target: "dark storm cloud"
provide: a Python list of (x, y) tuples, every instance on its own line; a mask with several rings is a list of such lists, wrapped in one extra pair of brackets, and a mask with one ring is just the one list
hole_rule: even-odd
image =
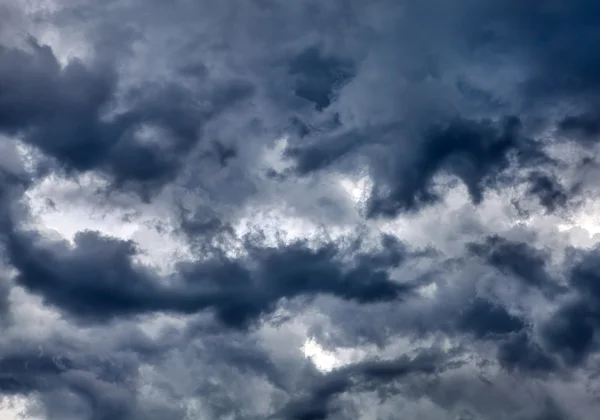
[[(118, 365), (107, 362), (88, 349), (84, 352), (76, 351), (79, 346), (54, 336), (35, 345), (35, 337), (31, 342), (20, 340), (4, 344), (0, 350), (1, 358), (0, 365), (2, 389), (3, 393), (29, 395), (34, 393), (47, 394), (71, 393), (82, 398), (84, 411), (94, 412), (93, 416), (112, 415), (116, 418), (131, 418), (135, 402), (130, 397), (132, 390), (126, 387), (127, 378), (132, 381), (136, 374), (136, 366), (120, 356), (115, 357), (114, 360), (122, 359)], [(110, 386), (121, 389), (122, 397), (111, 396)], [(48, 407), (51, 414), (53, 402), (49, 401)], [(63, 398), (63, 403), (68, 406), (68, 400)]]
[[(232, 383), (255, 377), (266, 377), (276, 385), (284, 375), (255, 341), (242, 334), (230, 334), (218, 329), (208, 330), (164, 331), (152, 339), (135, 326), (114, 323), (109, 330), (91, 330), (92, 334), (83, 339), (53, 334), (42, 337), (23, 337), (3, 342), (0, 348), (0, 385), (4, 395), (20, 395), (39, 396), (49, 419), (73, 417), (99, 419), (109, 417), (119, 419), (184, 419), (187, 415), (179, 402), (189, 394), (181, 394), (176, 385), (169, 383), (169, 372), (158, 383), (153, 385), (161, 398), (144, 395), (139, 388), (149, 385), (151, 378), (144, 377), (141, 366), (145, 364), (157, 370), (176, 371), (176, 363), (185, 359), (193, 381), (191, 393), (206, 397), (210, 395), (211, 416), (224, 416), (243, 413), (236, 405), (235, 395), (228, 396)], [(189, 379), (175, 376), (176, 380)]]
[(511, 372), (519, 372), (524, 374), (537, 373), (542, 374), (555, 372), (559, 371), (558, 363), (552, 355), (547, 353), (527, 332), (524, 331), (509, 337), (500, 344), (498, 348), (497, 358), (501, 366)]
[[(212, 118), (250, 95), (253, 87), (244, 82), (236, 81), (220, 86), (214, 85), (212, 92), (205, 92), (198, 97), (175, 84), (147, 85), (132, 90), (127, 96), (133, 107), (108, 117), (117, 99), (118, 73), (112, 64), (99, 61), (90, 65), (73, 59), (63, 68), (50, 48), (31, 38), (27, 50), (1, 47), (0, 78), (4, 82), (0, 95), (0, 131), (21, 136), (25, 142), (38, 148), (69, 170), (84, 171), (96, 169), (108, 172), (118, 184), (130, 181), (144, 183), (163, 182), (173, 177), (178, 171), (185, 154), (191, 150), (202, 135), (202, 127)], [(152, 135), (159, 138), (148, 140), (140, 137), (145, 125), (159, 132)]]
[(157, 281), (153, 281), (152, 273), (137, 267), (131, 259), (135, 254), (135, 247), (133, 243), (100, 236), (94, 232), (79, 233), (75, 240), (75, 247), (71, 250), (66, 243), (40, 244), (42, 238), (34, 233), (25, 233), (9, 232), (6, 244), (6, 251), (13, 265), (19, 269), (18, 283), (37, 293), (41, 293), (49, 303), (64, 307), (82, 317), (111, 317), (117, 314), (130, 314), (160, 308), (159, 296), (164, 290)]
[(539, 199), (539, 203), (549, 212), (553, 212), (559, 209), (564, 208), (569, 204), (569, 198), (576, 192), (576, 188), (569, 192), (554, 176), (538, 172), (534, 172), (529, 175), (529, 180), (530, 184), (528, 192), (531, 194), (536, 195)]
[(567, 304), (559, 309), (544, 328), (544, 338), (547, 342), (549, 348), (561, 356), (566, 363), (576, 365), (584, 362), (594, 347), (595, 330), (597, 326), (594, 320), (594, 315), (584, 301), (578, 301)]
[(325, 294), (365, 304), (398, 299), (409, 294), (416, 285), (402, 283), (392, 279), (388, 271), (403, 262), (410, 254), (400, 242), (388, 237), (382, 238), (383, 250), (375, 253), (346, 254), (347, 250), (332, 244), (313, 251), (302, 242), (279, 248), (267, 248), (250, 245), (251, 259), (258, 268), (250, 269), (248, 261), (228, 259), (224, 257), (202, 262), (181, 264), (180, 275), (173, 278), (161, 278), (151, 270), (133, 261), (137, 253), (134, 243), (102, 236), (95, 232), (78, 233), (73, 247), (61, 242), (46, 242), (36, 233), (12, 231), (7, 234), (6, 251), (11, 264), (19, 271), (16, 281), (33, 292), (41, 295), (47, 302), (87, 321), (102, 321), (118, 316), (134, 315), (155, 311), (193, 313), (212, 308), (220, 320), (229, 326), (242, 327), (275, 310), (280, 299)]
[(544, 337), (552, 349), (562, 356), (566, 363), (573, 364), (579, 364), (585, 362), (588, 357), (598, 347), (597, 338), (598, 330), (600, 326), (599, 320), (600, 310), (600, 290), (598, 286), (598, 248), (590, 250), (576, 250), (571, 253), (572, 265), (568, 273), (570, 284), (575, 295), (558, 309), (548, 323), (543, 326)]
[(398, 127), (391, 127), (381, 130), (372, 130), (362, 133), (351, 133), (328, 139), (321, 139), (308, 146), (297, 146), (290, 149), (287, 153), (296, 159), (298, 172), (305, 173), (324, 168), (352, 152), (369, 147), (379, 146), (379, 151), (365, 150), (366, 155), (370, 157), (375, 184), (367, 205), (368, 217), (384, 216), (391, 217), (406, 211), (414, 212), (425, 206), (439, 201), (443, 196), (434, 189), (434, 177), (439, 174), (450, 174), (456, 176), (465, 184), (474, 203), (481, 203), (485, 190), (515, 180), (511, 178), (503, 179), (503, 172), (509, 169), (512, 157), (523, 166), (546, 160), (535, 142), (521, 135), (521, 123), (518, 118), (510, 117), (499, 121), (458, 119), (446, 125), (429, 128), (415, 135)]
[[(5, 266), (0, 274), (0, 311), (4, 331), (0, 343), (0, 394), (24, 394), (41, 404), (48, 419), (95, 419), (236, 418), (335, 419), (398, 416), (409, 418), (521, 419), (598, 418), (587, 383), (593, 379), (600, 324), (599, 250), (568, 248), (576, 234), (558, 231), (561, 223), (577, 223), (579, 204), (595, 199), (581, 192), (594, 189), (593, 178), (573, 174), (570, 156), (584, 150), (591, 168), (600, 127), (597, 109), (600, 84), (600, 6), (588, 0), (515, 0), (405, 1), (375, 0), (211, 2), (118, 0), (102, 6), (83, 0), (27, 10), (16, 1), (0, 10), (0, 133), (12, 144), (18, 139), (38, 152), (18, 169), (8, 151), (0, 161), (0, 226)], [(46, 237), (26, 215), (27, 190), (54, 174), (99, 174), (110, 180), (106, 200), (133, 187), (166, 227), (182, 234), (194, 257), (174, 262), (175, 274), (165, 275), (140, 262), (143, 245), (91, 231), (79, 232), (72, 243)], [(267, 245), (261, 226), (251, 226), (253, 234), (240, 239), (236, 227), (264, 211), (281, 210), (316, 224), (329, 240), (319, 246), (301, 239)], [(322, 374), (300, 354), (305, 331), (335, 348), (357, 346), (366, 358)], [(342, 196), (337, 181), (342, 176), (369, 176), (369, 189), (359, 199)], [(422, 347), (424, 340), (449, 343), (458, 350), (426, 352), (411, 359), (393, 345)], [(503, 205), (512, 201), (525, 205), (528, 223), (518, 225)], [(92, 58), (60, 60), (79, 40)], [(457, 184), (468, 192), (464, 203), (444, 203)], [(282, 137), (288, 142), (282, 156), (265, 156)], [(16, 31), (33, 32), (25, 46), (14, 40)], [(138, 196), (117, 205), (141, 210)], [(36, 315), (40, 308), (59, 310), (56, 318)], [(172, 326), (161, 326), (165, 314), (176, 316)], [(277, 237), (286, 225), (272, 220)], [(373, 236), (380, 240), (375, 251), (367, 246)], [(339, 240), (338, 227), (353, 231)], [(429, 246), (434, 252), (415, 251)]]
[(52, 386), (51, 381), (57, 377), (60, 373), (69, 369), (68, 364), (64, 365), (46, 355), (40, 356), (36, 354), (26, 354), (20, 353), (12, 355), (3, 355), (0, 365), (2, 376), (0, 388), (4, 393), (29, 393), (44, 387)]
[(472, 333), (476, 338), (493, 337), (499, 335), (505, 335), (523, 330), (525, 326), (524, 322), (519, 317), (509, 314), (504, 307), (497, 305), (485, 299), (478, 298), (469, 304), (462, 313), (458, 322), (458, 327), (466, 332)]
[[(349, 159), (362, 154), (361, 162), (367, 161), (374, 175), (375, 186), (368, 205), (369, 215), (395, 215), (404, 211), (413, 211), (438, 200), (444, 192), (433, 191), (431, 183), (436, 174), (446, 172), (456, 176), (466, 185), (474, 202), (480, 202), (486, 189), (497, 186), (504, 171), (509, 168), (510, 154), (518, 155), (518, 168), (542, 163), (546, 140), (533, 142), (519, 130), (520, 121), (543, 118), (549, 125), (558, 124), (562, 131), (578, 131), (588, 138), (594, 134), (594, 117), (564, 115), (557, 120), (547, 106), (555, 106), (562, 101), (572, 108), (594, 106), (593, 93), (600, 80), (596, 76), (597, 55), (591, 51), (600, 33), (592, 23), (598, 21), (597, 7), (586, 2), (557, 1), (549, 5), (534, 5), (529, 2), (508, 1), (501, 3), (464, 1), (448, 14), (448, 24), (429, 28), (431, 42), (438, 42), (439, 46), (427, 44), (428, 48), (443, 48), (444, 41), (460, 51), (466, 63), (482, 58), (490, 60), (511, 60), (524, 71), (525, 83), (516, 82), (509, 88), (516, 93), (511, 99), (517, 118), (496, 118), (497, 122), (481, 121), (468, 114), (478, 114), (463, 107), (464, 101), (474, 104), (473, 89), (478, 90), (460, 77), (456, 82), (461, 105), (456, 111), (460, 117), (457, 121), (446, 123), (447, 117), (434, 112), (429, 116), (418, 114), (422, 126), (415, 131), (396, 128), (405, 124), (406, 111), (398, 106), (397, 115), (384, 124), (369, 124), (359, 127), (351, 134), (335, 135), (333, 139), (317, 134), (321, 138), (309, 145), (294, 146), (289, 152), (297, 161), (297, 169), (303, 174), (327, 167), (343, 158)], [(548, 177), (532, 176), (531, 193), (539, 196), (541, 204), (550, 210), (564, 205), (575, 191), (564, 191)], [(409, 1), (405, 6), (405, 16), (436, 21), (437, 15)], [(486, 109), (495, 109), (496, 116), (506, 112), (506, 106), (487, 100)], [(396, 83), (410, 76), (398, 65)], [(394, 89), (379, 92), (380, 100), (387, 102)], [(441, 73), (430, 72), (431, 80), (441, 84)], [(495, 92), (479, 89), (480, 95), (495, 96)], [(510, 184), (518, 183), (515, 178), (504, 179)], [(382, 60), (382, 66), (396, 62)], [(374, 152), (383, 143), (381, 154)], [(339, 109), (344, 110), (345, 102), (340, 102)], [(435, 60), (446, 59), (441, 53)], [(383, 72), (393, 70), (384, 66)], [(396, 32), (388, 36), (401, 36)]]
[(89, 360), (81, 360), (80, 365), (60, 355), (53, 355), (43, 351), (25, 352), (21, 349), (20, 353), (13, 355), (3, 355), (0, 367), (2, 374), (2, 392), (9, 393), (30, 394), (36, 392), (51, 392), (61, 389), (79, 396), (93, 413), (92, 418), (102, 418), (106, 416), (121, 419), (131, 418), (135, 411), (135, 402), (132, 396), (132, 390), (126, 387), (126, 375), (134, 376), (136, 370), (131, 370), (131, 366), (126, 366), (122, 364), (118, 367), (113, 367), (101, 361)]
[(550, 256), (547, 251), (539, 250), (525, 243), (517, 242), (513, 242), (498, 236), (487, 237), (483, 243), (472, 243), (467, 245), (467, 249), (475, 255), (483, 259), (487, 263), (504, 273), (514, 277), (527, 286), (541, 290), (545, 293), (554, 294), (564, 291), (556, 282), (548, 272), (547, 268)]
[[(21, 197), (24, 190), (31, 185), (31, 181), (25, 173), (17, 174), (12, 173), (4, 168), (0, 163), (0, 231), (4, 231), (11, 226), (11, 213), (14, 209), (16, 201)], [(9, 296), (12, 288), (10, 269), (3, 265), (0, 269), (0, 316), (1, 320), (0, 323), (9, 321), (9, 311), (10, 305)], [(6, 159), (10, 160), (11, 157), (9, 153)]]
[(578, 138), (587, 143), (588, 142), (592, 143), (596, 141), (598, 134), (600, 134), (600, 121), (597, 116), (590, 114), (585, 115), (569, 116), (565, 117), (558, 125), (559, 132), (565, 135)]
[(384, 175), (383, 185), (376, 186), (370, 199), (368, 213), (372, 216), (384, 215), (393, 216), (403, 211), (416, 211), (422, 206), (438, 201), (442, 198), (433, 189), (433, 179), (436, 174), (446, 172), (456, 176), (466, 185), (473, 203), (481, 203), (486, 188), (495, 187), (501, 182), (502, 172), (509, 168), (511, 153), (523, 164), (527, 164), (542, 157), (531, 141), (521, 136), (519, 119), (511, 117), (498, 122), (458, 120), (445, 127), (435, 128), (423, 134), (424, 139), (408, 162), (401, 160), (395, 164), (390, 173)]
[(582, 95), (581, 100), (597, 93), (600, 80), (594, 69), (600, 64), (598, 52), (592, 47), (600, 38), (597, 24), (600, 17), (600, 10), (597, 4), (582, 0), (572, 1), (560, 0), (555, 2), (541, 5), (530, 2), (517, 2), (509, 1), (510, 6), (501, 4), (494, 5), (491, 22), (500, 24), (495, 35), (497, 40), (506, 44), (513, 42), (514, 49), (524, 46), (526, 51), (532, 54), (532, 73), (529, 84), (536, 94), (541, 96), (550, 95)]
[(335, 410), (332, 403), (336, 397), (355, 388), (361, 389), (363, 391), (372, 390), (394, 381), (400, 381), (407, 376), (420, 374), (428, 376), (433, 376), (447, 368), (449, 363), (447, 354), (437, 351), (425, 351), (412, 358), (404, 356), (394, 360), (371, 360), (353, 364), (327, 374), (317, 380), (307, 396), (291, 403), (272, 418), (288, 418), (298, 420), (320, 420), (327, 419)]
[(310, 47), (291, 60), (289, 70), (292, 76), (297, 79), (294, 88), (294, 93), (299, 97), (313, 103), (317, 110), (321, 111), (330, 105), (334, 99), (335, 90), (341, 88), (346, 81), (352, 77), (354, 70), (352, 62), (334, 57), (327, 57), (326, 54), (317, 47)]

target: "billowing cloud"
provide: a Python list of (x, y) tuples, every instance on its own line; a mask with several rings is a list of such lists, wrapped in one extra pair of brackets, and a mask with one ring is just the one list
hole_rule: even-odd
[(598, 161), (600, 73), (600, 6), (584, 0), (538, 2), (523, 0), (396, 1), (374, 0), (212, 2), (117, 0), (103, 4), (86, 0), (20, 2), (7, 0), (0, 7), (0, 336), (0, 414), (17, 412), (34, 419), (266, 419), (596, 419), (599, 413), (596, 402), (600, 327)]

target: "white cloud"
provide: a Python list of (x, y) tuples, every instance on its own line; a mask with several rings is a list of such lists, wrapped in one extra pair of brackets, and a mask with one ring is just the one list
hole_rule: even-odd
[(46, 420), (42, 417), (34, 414), (29, 410), (31, 402), (26, 397), (18, 396), (0, 396), (0, 420)]

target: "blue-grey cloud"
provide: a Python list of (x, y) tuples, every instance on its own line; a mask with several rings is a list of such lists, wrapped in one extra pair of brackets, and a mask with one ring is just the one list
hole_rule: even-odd
[[(116, 0), (103, 5), (85, 0), (26, 6), (11, 0), (0, 6), (0, 320), (0, 394), (26, 397), (29, 411), (46, 419), (280, 418), (299, 419), (390, 418), (541, 419), (598, 418), (593, 386), (597, 371), (600, 289), (598, 285), (597, 168), (600, 6), (585, 0), (538, 2), (517, 0), (404, 1), (374, 0), (213, 2)], [(302, 350), (307, 341), (323, 349), (320, 358)]]

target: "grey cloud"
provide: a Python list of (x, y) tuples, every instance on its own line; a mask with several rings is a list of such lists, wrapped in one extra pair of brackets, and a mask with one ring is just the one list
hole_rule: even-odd
[[(143, 183), (164, 182), (177, 174), (182, 158), (191, 150), (202, 135), (201, 129), (208, 120), (251, 94), (252, 88), (248, 83), (237, 81), (221, 86), (215, 86), (213, 92), (205, 92), (199, 97), (174, 84), (164, 86), (144, 85), (131, 91), (127, 96), (133, 104), (132, 108), (113, 116), (107, 116), (117, 99), (118, 75), (112, 64), (99, 61), (90, 65), (74, 60), (62, 68), (50, 47), (39, 44), (35, 39), (30, 39), (29, 50), (4, 47), (1, 73), (6, 85), (0, 98), (1, 112), (0, 130), (8, 134), (21, 135), (25, 142), (39, 148), (69, 170), (82, 171), (97, 169), (107, 172), (119, 184), (131, 181)], [(139, 138), (145, 125), (158, 132), (153, 134), (159, 140)], [(209, 105), (202, 104), (205, 99)]]
[(296, 57), (291, 60), (289, 72), (297, 79), (294, 89), (294, 93), (299, 97), (313, 103), (317, 110), (321, 111), (329, 106), (334, 99), (335, 90), (341, 88), (346, 81), (351, 78), (354, 72), (353, 63), (333, 57), (328, 57), (315, 46), (304, 51)]
[(468, 244), (467, 248), (474, 254), (482, 258), (489, 264), (495, 267), (505, 273), (514, 276), (526, 285), (531, 286), (546, 293), (555, 294), (565, 292), (548, 271), (550, 255), (547, 251), (536, 249), (524, 243), (513, 242), (497, 236), (493, 236), (486, 239), (484, 243), (478, 244), (474, 243)]
[(479, 298), (468, 304), (459, 319), (458, 326), (461, 329), (474, 335), (479, 338), (488, 337), (498, 335), (504, 335), (512, 333), (519, 332), (525, 328), (525, 323), (520, 318), (510, 314), (502, 307), (491, 302)]
[[(0, 340), (0, 394), (27, 395), (47, 419), (269, 418), (328, 419), (386, 417), (400, 404), (417, 419), (598, 418), (589, 386), (595, 372), (600, 308), (596, 247), (574, 249), (574, 232), (562, 232), (563, 225), (578, 224), (595, 230), (586, 206), (594, 205), (597, 134), (599, 7), (590, 1), (404, 1), (378, 0), (206, 2), (117, 0), (100, 5), (86, 0), (59, 2), (37, 10), (11, 0), (0, 9), (0, 126), (5, 157), (0, 164), (0, 233), (3, 261), (0, 285), (0, 312), (6, 332)], [(44, 199), (69, 201), (52, 184), (65, 177), (79, 183), (82, 175), (108, 181), (88, 205), (133, 213), (128, 229), (143, 231), (149, 225), (163, 236), (154, 243), (118, 238), (93, 225), (69, 241), (47, 235), (52, 222), (29, 196), (34, 192)], [(365, 356), (323, 374), (295, 348), (310, 336), (333, 353), (353, 350)], [(188, 247), (168, 262), (173, 272), (166, 274), (140, 261), (144, 249), (159, 251), (169, 246)], [(409, 358), (402, 346), (421, 348), (433, 342), (452, 349)], [(346, 194), (350, 181), (364, 180), (365, 190)], [(597, 241), (581, 228), (581, 246)], [(316, 240), (305, 239), (306, 225), (318, 232)], [(16, 37), (16, 27), (32, 33), (30, 37)], [(181, 243), (163, 244), (172, 233)], [(152, 212), (152, 223), (136, 216)], [(265, 339), (265, 330), (281, 341)]]
[(401, 380), (406, 376), (413, 374), (435, 375), (437, 371), (443, 371), (447, 362), (444, 356), (434, 351), (430, 353), (426, 351), (412, 358), (403, 357), (390, 361), (365, 361), (334, 371), (319, 379), (307, 397), (298, 401), (294, 401), (283, 409), (283, 413), (276, 414), (275, 418), (287, 418), (307, 420), (327, 419), (332, 412), (331, 400), (354, 387), (365, 389), (375, 389), (382, 384), (397, 380)]
[(538, 172), (532, 172), (529, 177), (530, 183), (529, 193), (538, 196), (540, 204), (549, 212), (553, 212), (559, 209), (567, 207), (569, 203), (569, 197), (573, 195), (576, 191), (576, 188), (571, 191), (569, 191), (554, 177)]
[(365, 304), (381, 301), (391, 301), (408, 295), (415, 286), (393, 280), (387, 270), (401, 264), (410, 254), (400, 243), (389, 237), (384, 237), (382, 241), (384, 248), (380, 253), (366, 253), (349, 254), (355, 261), (344, 269), (345, 249), (332, 244), (313, 251), (300, 242), (280, 249), (262, 247), (249, 244), (253, 263), (258, 265), (256, 270), (250, 269), (246, 261), (220, 257), (204, 262), (180, 263), (180, 276), (173, 278), (161, 278), (150, 269), (133, 262), (136, 252), (135, 243), (102, 236), (95, 232), (77, 233), (73, 249), (63, 242), (45, 243), (43, 238), (31, 232), (6, 232), (6, 253), (12, 264), (18, 271), (16, 281), (31, 291), (39, 294), (48, 302), (82, 319), (94, 322), (111, 319), (115, 317), (162, 311), (191, 314), (207, 309), (214, 309), (218, 318), (228, 325), (242, 327), (275, 310), (280, 299), (327, 294)]

